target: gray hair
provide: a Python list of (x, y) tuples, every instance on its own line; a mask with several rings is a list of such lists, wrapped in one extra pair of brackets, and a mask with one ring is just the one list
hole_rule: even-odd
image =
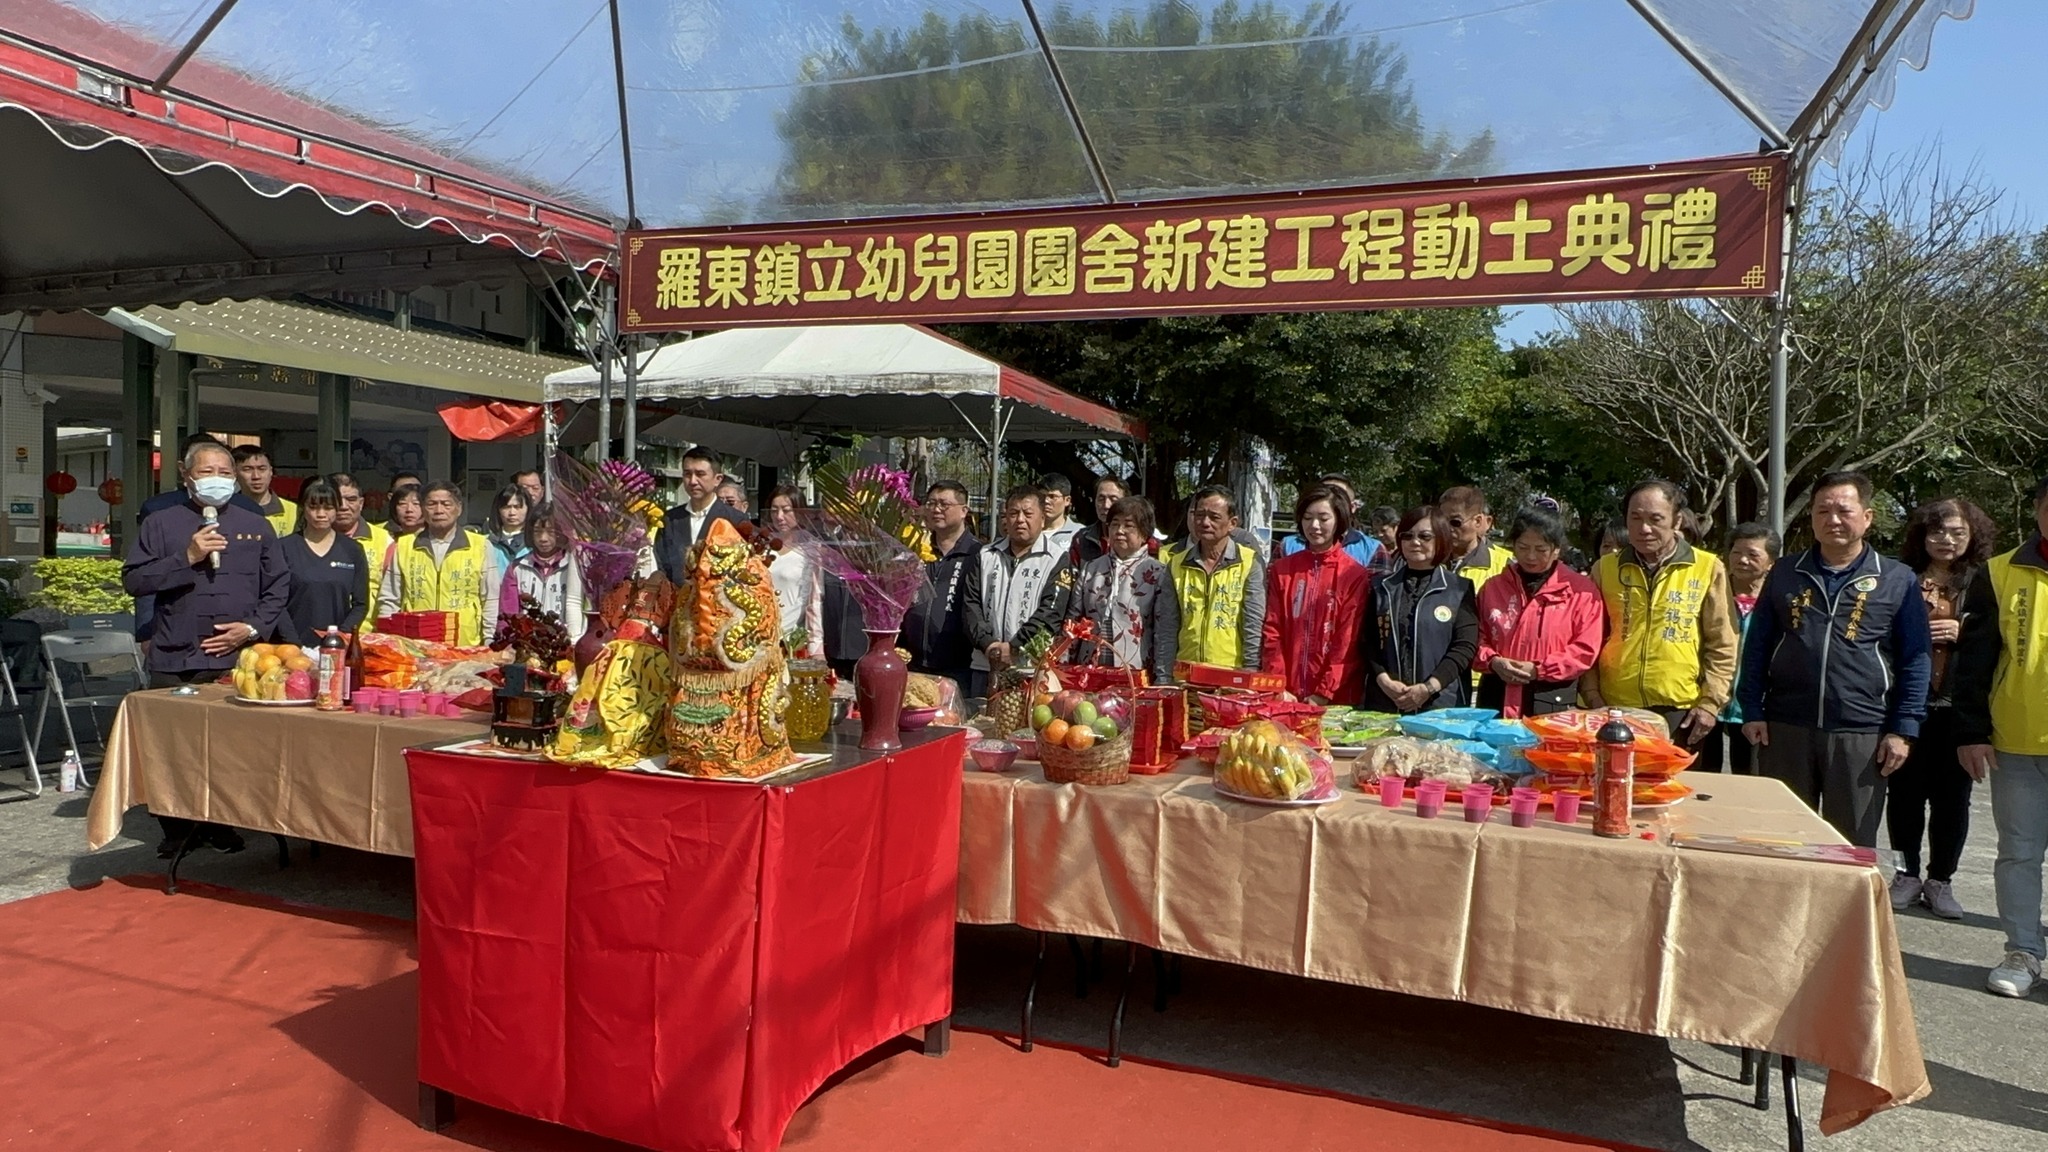
[(187, 446), (181, 464), (183, 470), (188, 474), (192, 471), (199, 456), (208, 453), (217, 453), (228, 458), (232, 465), (233, 459), (232, 449), (218, 441), (201, 440)]

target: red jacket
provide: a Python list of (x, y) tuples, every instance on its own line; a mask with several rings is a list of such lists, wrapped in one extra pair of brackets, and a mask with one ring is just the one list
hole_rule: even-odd
[[(1537, 684), (1570, 684), (1595, 664), (1604, 639), (1604, 605), (1597, 587), (1586, 577), (1560, 562), (1532, 599), (1525, 597), (1519, 569), (1512, 565), (1486, 582), (1477, 597), (1480, 642), (1475, 667), (1489, 674), (1494, 656), (1535, 663)], [(1526, 685), (1507, 684), (1503, 716), (1511, 719), (1523, 714)]]
[(1287, 690), (1299, 698), (1314, 696), (1343, 705), (1357, 704), (1364, 692), (1365, 666), (1360, 638), (1366, 615), (1371, 585), (1370, 571), (1343, 549), (1334, 547), (1319, 553), (1304, 550), (1275, 559), (1268, 568), (1266, 609), (1261, 650), (1262, 670), (1284, 673)]

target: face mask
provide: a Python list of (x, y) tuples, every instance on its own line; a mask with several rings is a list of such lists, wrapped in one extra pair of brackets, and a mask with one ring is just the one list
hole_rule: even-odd
[(210, 476), (193, 479), (191, 489), (194, 499), (202, 505), (217, 508), (224, 507), (229, 503), (236, 491), (236, 482), (232, 477)]

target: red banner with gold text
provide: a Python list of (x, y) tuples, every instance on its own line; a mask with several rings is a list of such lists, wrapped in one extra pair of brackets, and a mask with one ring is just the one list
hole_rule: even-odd
[(1644, 168), (1337, 192), (781, 226), (628, 233), (623, 268), (623, 328), (642, 331), (817, 323), (1068, 319), (1263, 311), (1310, 311), (1656, 297), (1770, 295), (1779, 285), (1785, 174), (1778, 158), (1741, 157)]

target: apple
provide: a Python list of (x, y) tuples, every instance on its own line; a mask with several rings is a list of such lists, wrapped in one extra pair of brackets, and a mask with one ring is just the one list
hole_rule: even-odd
[(1083, 699), (1075, 705), (1070, 719), (1075, 723), (1082, 725), (1092, 725), (1100, 714), (1094, 700)]
[(1032, 710), (1030, 718), (1031, 727), (1035, 730), (1045, 728), (1054, 718), (1053, 708), (1047, 703), (1039, 703)]
[(1097, 708), (1099, 716), (1113, 719), (1119, 728), (1128, 724), (1132, 706), (1128, 698), (1120, 695), (1106, 695), (1097, 698)]
[(1056, 717), (1072, 721), (1076, 706), (1086, 699), (1086, 694), (1076, 690), (1063, 690), (1055, 696), (1052, 706)]
[(1115, 739), (1119, 734), (1119, 728), (1116, 721), (1106, 716), (1102, 716), (1093, 721), (1091, 726), (1101, 739), (1106, 741)]
[(284, 698), (291, 700), (309, 700), (315, 698), (314, 686), (312, 674), (303, 670), (289, 672), (284, 683)]

